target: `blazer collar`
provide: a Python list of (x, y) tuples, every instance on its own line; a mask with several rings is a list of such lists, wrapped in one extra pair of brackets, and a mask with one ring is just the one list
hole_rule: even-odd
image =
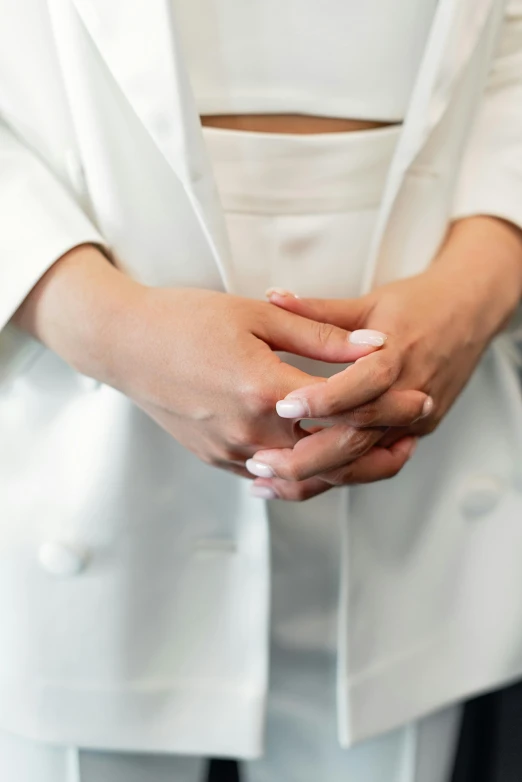
[(187, 194), (193, 205), (226, 285), (228, 285), (226, 263), (229, 253), (226, 232), (212, 173), (188, 76), (184, 64), (170, 0), (72, 0), (84, 24), (116, 82), (155, 143), (185, 187)]

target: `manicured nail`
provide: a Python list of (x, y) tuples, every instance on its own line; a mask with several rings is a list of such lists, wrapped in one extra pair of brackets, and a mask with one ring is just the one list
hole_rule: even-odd
[(351, 332), (349, 338), (349, 342), (358, 345), (368, 345), (378, 347), (380, 347), (384, 345), (387, 339), (387, 335), (378, 331), (367, 329), (361, 329)]
[(296, 294), (292, 292), (282, 288), (276, 287), (271, 287), (265, 291), (265, 296), (269, 299), (274, 295), (281, 297), (285, 297), (300, 298)]
[(427, 397), (423, 405), (423, 406), (420, 418), (424, 418), (430, 415), (433, 410), (434, 405), (434, 401), (431, 397)]
[(268, 465), (264, 463), (257, 461), (253, 459), (246, 460), (246, 467), (249, 472), (254, 475), (258, 477), (265, 478), (272, 478), (276, 476), (272, 468)]
[(287, 399), (276, 402), (276, 410), (278, 415), (283, 418), (292, 419), (296, 419), (308, 417), (310, 414), (310, 410), (306, 401), (302, 399)]
[(270, 487), (266, 486), (258, 486), (254, 484), (251, 487), (250, 492), (252, 496), (258, 498), (268, 500), (276, 499), (277, 495), (275, 491)]

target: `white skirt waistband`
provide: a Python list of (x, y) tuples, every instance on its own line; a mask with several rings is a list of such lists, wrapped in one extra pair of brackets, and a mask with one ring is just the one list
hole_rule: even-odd
[(337, 212), (375, 208), (380, 201), (391, 161), (401, 129), (399, 125), (380, 129), (339, 133), (295, 135), (251, 132), (203, 127), (203, 133), (210, 155), (223, 207), (229, 212), (301, 214), (323, 212)]

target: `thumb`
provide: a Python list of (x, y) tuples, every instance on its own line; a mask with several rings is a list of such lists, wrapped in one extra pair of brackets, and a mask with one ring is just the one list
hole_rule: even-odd
[(356, 330), (364, 323), (368, 314), (369, 304), (367, 297), (338, 299), (314, 298), (301, 298), (292, 292), (279, 288), (269, 288), (265, 294), (269, 302), (283, 309), (314, 320), (332, 324), (347, 330)]
[[(315, 311), (316, 316), (286, 311), (282, 308), (275, 307), (269, 311), (270, 315), (259, 329), (256, 334), (274, 350), (282, 351), (330, 363), (350, 363), (382, 347), (386, 341), (386, 336), (380, 332), (365, 330), (353, 333), (335, 324), (332, 319), (325, 321)], [(308, 305), (308, 300), (297, 299), (305, 312), (308, 307), (313, 314), (315, 305)], [(322, 304), (329, 304), (329, 301), (316, 300)]]

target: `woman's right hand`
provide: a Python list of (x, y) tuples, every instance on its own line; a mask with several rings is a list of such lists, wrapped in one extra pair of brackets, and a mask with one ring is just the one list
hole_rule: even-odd
[(348, 332), (274, 307), (269, 303), (206, 290), (190, 289), (148, 288), (132, 280), (113, 267), (97, 248), (86, 245), (70, 251), (51, 268), (29, 295), (15, 317), (15, 322), (38, 338), (79, 371), (117, 388), (134, 401), (174, 438), (206, 462), (251, 477), (244, 468), (245, 460), (262, 447), (289, 447), (306, 434), (294, 422), (280, 418), (275, 411), (276, 402), (295, 389), (325, 380), (313, 377), (281, 361), (274, 350), (284, 351), (330, 362), (346, 363), (372, 352), (372, 346), (350, 344)]

